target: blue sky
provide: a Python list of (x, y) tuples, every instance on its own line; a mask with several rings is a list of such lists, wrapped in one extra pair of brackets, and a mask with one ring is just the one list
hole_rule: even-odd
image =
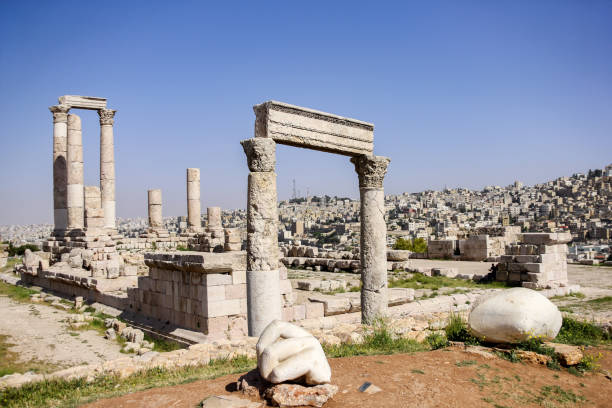
[[(147, 188), (163, 189), (164, 215), (186, 214), (185, 168), (201, 167), (202, 204), (234, 208), (245, 207), (248, 168), (239, 141), (253, 136), (253, 104), (274, 99), (375, 123), (375, 153), (392, 158), (385, 184), (387, 194), (459, 186), (479, 189), (489, 184), (508, 185), (516, 179), (532, 184), (610, 164), (612, 153), (612, 1), (537, 1), (307, 2), (104, 1), (0, 2), (0, 143), (0, 224), (52, 222), (52, 116), (48, 109), (64, 93), (107, 97), (109, 107), (116, 109), (115, 142), (118, 217), (146, 216)], [(290, 198), (293, 178), (301, 192), (358, 197), (357, 177), (347, 157), (280, 146), (277, 157), (279, 199)], [(99, 127), (96, 112), (79, 111), (83, 121), (85, 184), (97, 185), (99, 176)]]

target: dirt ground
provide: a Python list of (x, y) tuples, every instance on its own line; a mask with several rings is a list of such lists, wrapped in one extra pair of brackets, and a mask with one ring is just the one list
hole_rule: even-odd
[[(498, 358), (489, 358), (455, 349), (443, 349), (424, 353), (384, 356), (371, 356), (329, 359), (333, 374), (332, 383), (339, 385), (339, 392), (326, 404), (325, 408), (356, 407), (498, 407), (611, 407), (612, 382), (601, 373), (588, 374), (580, 378), (565, 371), (554, 371), (543, 366), (511, 362)], [(89, 408), (184, 407), (193, 408), (207, 396), (232, 394), (242, 397), (235, 389), (237, 374), (177, 386), (157, 388), (92, 403), (84, 406)], [(367, 380), (383, 390), (372, 395), (359, 392), (358, 388)], [(604, 356), (600, 363), (603, 369), (612, 370), (612, 352), (604, 351)]]
[(120, 353), (120, 344), (105, 339), (96, 331), (77, 331), (69, 330), (68, 325), (63, 321), (69, 316), (68, 312), (43, 304), (18, 303), (5, 296), (0, 296), (0, 334), (9, 336), (7, 342), (13, 344), (9, 350), (19, 354), (19, 361), (26, 362), (33, 360), (47, 363), (51, 370), (83, 364), (92, 364), (126, 356)]

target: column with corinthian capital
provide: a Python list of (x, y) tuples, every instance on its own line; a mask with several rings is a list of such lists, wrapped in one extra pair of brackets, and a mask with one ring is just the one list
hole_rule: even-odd
[(247, 217), (247, 315), (249, 336), (259, 336), (262, 332), (272, 321), (281, 319), (281, 304), (279, 266), (277, 196), (275, 165), (275, 148), (276, 144), (272, 139), (255, 137), (241, 142), (248, 161), (249, 172), (248, 181)]
[(104, 213), (104, 224), (105, 228), (114, 229), (115, 227), (116, 208), (115, 189), (115, 172), (114, 149), (114, 138), (113, 134), (114, 116), (117, 110), (107, 109), (100, 109), (98, 112), (100, 119), (100, 185), (102, 206)]
[(361, 278), (362, 282), (361, 299), (361, 308), (362, 324), (372, 324), (376, 319), (385, 316), (388, 304), (387, 286), (386, 229), (383, 181), (390, 159), (382, 156), (366, 155), (351, 158), (351, 162), (355, 165), (355, 169), (358, 174), (360, 191), (360, 216), (361, 222), (360, 245)]
[(49, 107), (53, 115), (53, 198), (54, 220), (54, 230), (59, 232), (64, 231), (67, 227), (67, 151), (67, 115), (70, 107), (62, 104)]

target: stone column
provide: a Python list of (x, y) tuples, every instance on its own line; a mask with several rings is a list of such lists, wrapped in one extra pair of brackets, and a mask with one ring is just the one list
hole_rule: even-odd
[(84, 228), (84, 190), (83, 155), (81, 120), (79, 116), (70, 113), (67, 120), (67, 161), (68, 165), (67, 188), (67, 224), (68, 229), (80, 229)]
[(191, 232), (201, 232), (201, 213), (200, 190), (200, 170), (197, 168), (187, 168), (187, 216), (188, 230)]
[(211, 231), (218, 230), (222, 229), (221, 208), (219, 207), (207, 207), (207, 230)]
[(247, 220), (247, 286), (248, 326), (249, 336), (259, 336), (265, 327), (274, 320), (281, 319), (281, 301), (278, 262), (279, 264), (278, 233), (277, 196), (275, 166), (275, 142), (268, 138), (253, 138), (241, 142), (247, 158), (250, 171), (248, 179)]
[(376, 319), (385, 315), (388, 305), (387, 285), (386, 224), (384, 217), (385, 211), (383, 181), (390, 159), (385, 157), (361, 155), (351, 159), (359, 178), (360, 194), (360, 216), (361, 222), (360, 245), (361, 277), (362, 283), (361, 304), (362, 324), (372, 324)]
[(53, 115), (53, 187), (54, 229), (61, 232), (67, 228), (67, 153), (67, 113), (70, 108), (66, 105), (56, 105), (49, 108)]
[(149, 224), (150, 230), (158, 230), (163, 228), (162, 211), (162, 194), (161, 189), (153, 189), (148, 191), (148, 204)]
[(108, 109), (100, 109), (98, 112), (100, 119), (100, 183), (102, 206), (104, 213), (105, 227), (115, 229), (115, 219), (116, 215), (115, 210), (116, 206), (115, 195), (115, 175), (114, 144), (113, 127), (116, 110)]

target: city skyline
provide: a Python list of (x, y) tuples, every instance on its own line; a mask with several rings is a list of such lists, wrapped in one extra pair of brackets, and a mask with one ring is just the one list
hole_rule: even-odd
[[(610, 49), (612, 5), (601, 2), (584, 6), (578, 3), (492, 6), (441, 2), (447, 7), (413, 5), (378, 8), (329, 6), (327, 17), (308, 12), (296, 20), (293, 10), (233, 10), (197, 5), (172, 7), (159, 3), (133, 3), (126, 5), (111, 3), (104, 7), (59, 5), (2, 5), (1, 88), (4, 94), (0, 116), (5, 126), (1, 135), (5, 156), (0, 165), (1, 225), (52, 222), (52, 118), (48, 109), (63, 93), (107, 97), (109, 107), (118, 110), (115, 125), (117, 200), (117, 217), (146, 216), (146, 191), (150, 188), (162, 188), (166, 217), (186, 214), (185, 168), (198, 166), (202, 173), (202, 207), (245, 208), (247, 163), (238, 141), (252, 137), (254, 116), (251, 107), (270, 98), (371, 122), (375, 125), (375, 153), (392, 158), (384, 188), (387, 194), (457, 187), (480, 189), (487, 185), (507, 185), (517, 180), (531, 185), (609, 165), (611, 148), (612, 60)], [(293, 178), (304, 195), (307, 186), (312, 194), (358, 197), (356, 174), (346, 158), (278, 146), (277, 164), (279, 200), (291, 198)], [(86, 185), (98, 185), (99, 132), (96, 112), (78, 112), (83, 121), (85, 177)], [(362, 26), (354, 24), (365, 19), (373, 24)]]

